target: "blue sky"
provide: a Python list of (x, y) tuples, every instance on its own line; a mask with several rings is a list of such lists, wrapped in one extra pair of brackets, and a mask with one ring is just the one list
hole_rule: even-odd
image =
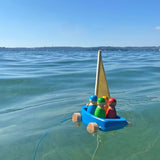
[(82, 46), (86, 47), (101, 46), (160, 46), (160, 0), (0, 0), (0, 47), (32, 47), (55, 46)]

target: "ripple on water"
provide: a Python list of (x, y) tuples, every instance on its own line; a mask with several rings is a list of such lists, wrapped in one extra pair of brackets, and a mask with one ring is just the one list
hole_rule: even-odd
[[(128, 120), (132, 122), (132, 126), (112, 132), (98, 132), (99, 140), (96, 135), (91, 135), (86, 132), (86, 127), (83, 123), (80, 127), (75, 127), (71, 120), (56, 126), (57, 123), (72, 115), (75, 112), (80, 111), (81, 106), (88, 103), (90, 95), (94, 93), (97, 59), (97, 52), (72, 52), (68, 51), (48, 52), (25, 52), (0, 52), (0, 59), (1, 63), (0, 74), (0, 117), (1, 121), (0, 126), (0, 141), (1, 150), (0, 159), (21, 159), (25, 160), (32, 159), (36, 145), (44, 134), (49, 128), (49, 133), (39, 146), (36, 159), (77, 159), (91, 159), (95, 151), (94, 159), (104, 159), (105, 156), (109, 159), (126, 159), (130, 160), (139, 159), (143, 160), (152, 159), (159, 160), (159, 149), (160, 147), (159, 138), (160, 133), (158, 128), (160, 119), (159, 117), (160, 93), (159, 87), (160, 67), (160, 56), (159, 52), (142, 51), (130, 51), (124, 52), (120, 51), (112, 52), (110, 51), (102, 53), (103, 60), (111, 95), (117, 99), (117, 112)], [(97, 145), (99, 141), (98, 149), (96, 151)]]

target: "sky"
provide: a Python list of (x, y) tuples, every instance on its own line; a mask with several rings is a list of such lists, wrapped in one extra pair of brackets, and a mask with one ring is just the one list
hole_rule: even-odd
[(0, 0), (0, 47), (39, 47), (62, 46), (79, 46), (84, 47), (107, 46), (118, 46), (122, 47), (127, 46), (160, 46), (160, 0)]

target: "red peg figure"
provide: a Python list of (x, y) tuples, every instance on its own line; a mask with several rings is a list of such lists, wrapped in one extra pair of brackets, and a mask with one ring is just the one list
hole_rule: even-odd
[(110, 98), (108, 101), (108, 106), (105, 116), (107, 118), (113, 118), (113, 119), (117, 117), (116, 108), (115, 110), (116, 103), (116, 99), (114, 98)]

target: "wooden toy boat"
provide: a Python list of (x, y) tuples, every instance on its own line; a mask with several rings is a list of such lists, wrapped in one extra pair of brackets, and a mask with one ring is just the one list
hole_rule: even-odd
[(120, 129), (124, 127), (127, 123), (127, 122), (123, 117), (117, 116), (117, 118), (115, 119), (100, 118), (93, 115), (87, 112), (87, 106), (83, 106), (81, 109), (82, 122), (87, 125), (90, 123), (97, 123), (99, 129), (103, 131), (108, 131)]
[[(120, 129), (124, 127), (127, 123), (127, 122), (123, 117), (117, 116), (118, 117), (114, 119), (100, 118), (95, 116), (87, 112), (87, 106), (83, 106), (81, 109), (81, 114), (79, 113), (74, 113), (72, 117), (72, 121), (74, 122), (82, 120), (83, 123), (87, 125), (88, 125), (87, 128), (88, 132), (93, 133), (99, 129), (103, 131), (108, 131)], [(95, 94), (97, 97), (98, 98), (104, 96), (108, 96), (106, 97), (110, 98), (110, 94), (108, 85), (102, 60), (101, 51), (98, 52), (97, 69), (96, 77), (95, 90)]]

